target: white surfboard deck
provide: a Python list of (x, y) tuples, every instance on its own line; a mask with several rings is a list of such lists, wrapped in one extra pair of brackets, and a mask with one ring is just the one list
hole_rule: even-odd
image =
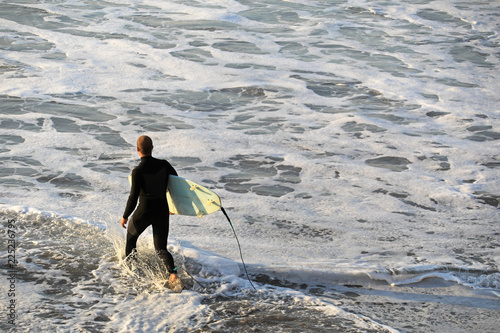
[[(207, 215), (217, 211), (221, 208), (221, 202), (219, 196), (210, 190), (202, 186), (184, 178), (172, 175), (170, 174), (168, 188), (166, 194), (170, 212), (174, 214), (203, 217), (203, 215)], [(129, 181), (131, 184), (131, 175), (128, 176)]]

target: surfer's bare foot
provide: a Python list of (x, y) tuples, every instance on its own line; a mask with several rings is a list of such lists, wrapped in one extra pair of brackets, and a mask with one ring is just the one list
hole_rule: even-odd
[(169, 286), (174, 292), (179, 293), (181, 292), (184, 287), (184, 285), (180, 279), (179, 279), (175, 273), (171, 273), (169, 279)]

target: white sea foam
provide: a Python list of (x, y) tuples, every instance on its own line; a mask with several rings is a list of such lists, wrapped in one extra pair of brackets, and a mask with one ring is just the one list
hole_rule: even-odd
[[(317, 320), (328, 327), (328, 315), (341, 310), (310, 290), (315, 283), (322, 290), (383, 283), (401, 288), (436, 281), (453, 281), (471, 290), (498, 292), (499, 229), (498, 220), (499, 184), (498, 55), (499, 37), (498, 4), (479, 1), (302, 1), (128, 1), (0, 3), (0, 202), (3, 216), (14, 216), (21, 226), (18, 250), (21, 270), (41, 283), (26, 279), (18, 283), (22, 294), (33, 293), (33, 304), (20, 308), (27, 330), (77, 327), (126, 331), (228, 329), (234, 322), (222, 313), (232, 305), (243, 312), (260, 311), (274, 315), (264, 302), (270, 290), (280, 288), (273, 303), (279, 310), (323, 308)], [(165, 277), (155, 269), (156, 259), (148, 230), (139, 244), (144, 260), (153, 266), (137, 268), (151, 275), (140, 279), (123, 267), (124, 230), (118, 225), (128, 193), (127, 176), (138, 160), (133, 146), (138, 135), (149, 134), (155, 143), (154, 156), (169, 159), (180, 175), (207, 186), (219, 194), (240, 239), (245, 261), (258, 290), (253, 296), (241, 264), (236, 241), (224, 216), (219, 212), (200, 219), (173, 215), (168, 244), (177, 261), (210, 291), (192, 281), (188, 292), (166, 297), (161, 287)], [(30, 224), (41, 221), (56, 225), (44, 234), (30, 231)], [(79, 280), (73, 276), (81, 261), (89, 261), (89, 275)], [(49, 295), (53, 284), (69, 285), (62, 300)], [(77, 248), (82, 234), (96, 246), (91, 250)], [(69, 248), (57, 250), (60, 233)], [(370, 329), (359, 317), (355, 322), (359, 330)], [(36, 321), (40, 318), (58, 318), (54, 323)], [(158, 308), (175, 309), (174, 314), (159, 312)], [(66, 260), (68, 266), (54, 264), (56, 260)], [(267, 325), (252, 317), (258, 328)], [(129, 315), (134, 310), (145, 309), (141, 314)], [(299, 289), (305, 279), (311, 286)]]

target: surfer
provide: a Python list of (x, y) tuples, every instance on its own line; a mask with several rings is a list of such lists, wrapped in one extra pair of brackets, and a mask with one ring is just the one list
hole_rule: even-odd
[[(121, 222), (122, 227), (126, 228), (129, 216), (133, 213), (128, 226), (126, 240), (126, 256), (128, 257), (135, 249), (138, 238), (147, 227), (152, 226), (154, 245), (158, 255), (170, 274), (170, 284), (175, 283), (178, 278), (175, 273), (175, 268), (173, 256), (167, 251), (167, 241), (169, 230), (169, 209), (166, 197), (166, 193), (169, 175), (177, 175), (176, 171), (168, 161), (154, 158), (152, 155), (153, 143), (150, 137), (143, 135), (138, 138), (137, 143), (137, 151), (141, 159), (139, 165), (132, 170), (131, 188), (124, 213)], [(140, 203), (136, 209), (138, 199)]]

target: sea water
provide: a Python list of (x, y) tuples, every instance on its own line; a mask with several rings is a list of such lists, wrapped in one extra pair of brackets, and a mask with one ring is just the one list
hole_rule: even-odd
[[(101, 332), (448, 332), (495, 331), (498, 325), (500, 285), (499, 165), (500, 3), (496, 1), (422, 0), (393, 1), (347, 0), (137, 0), (16, 0), (0, 2), (0, 187), (2, 331)], [(149, 230), (140, 238), (136, 264), (124, 264), (124, 231), (119, 224), (129, 191), (127, 177), (138, 161), (134, 142), (142, 133), (153, 137), (154, 156), (169, 160), (180, 175), (218, 192), (237, 233), (250, 282), (247, 278), (233, 231), (221, 211), (202, 218), (171, 216), (169, 247), (188, 289), (177, 295), (164, 287), (165, 273), (160, 269)]]

